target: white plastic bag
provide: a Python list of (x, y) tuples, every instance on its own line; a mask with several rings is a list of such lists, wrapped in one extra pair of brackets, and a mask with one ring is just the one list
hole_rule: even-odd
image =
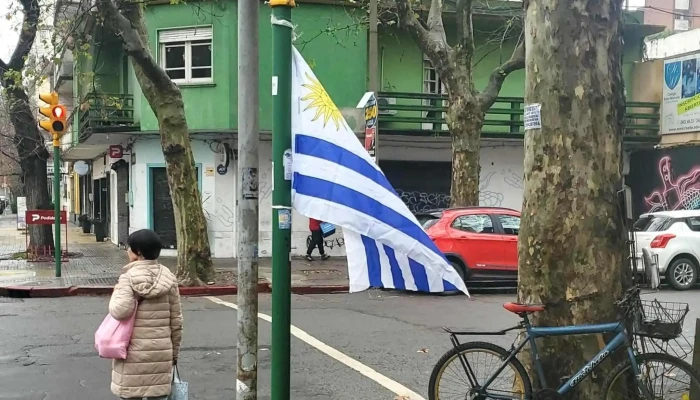
[(168, 400), (188, 400), (188, 383), (181, 380), (179, 374), (177, 366), (174, 367), (173, 376), (171, 394)]

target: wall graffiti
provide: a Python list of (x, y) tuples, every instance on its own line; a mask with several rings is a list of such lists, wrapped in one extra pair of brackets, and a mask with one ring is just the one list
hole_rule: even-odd
[(666, 156), (661, 159), (658, 164), (658, 172), (663, 186), (652, 192), (649, 196), (645, 196), (644, 200), (648, 207), (648, 212), (652, 212), (666, 210), (691, 210), (700, 209), (700, 166), (697, 166), (688, 173), (677, 178), (674, 177), (672, 166), (672, 160), (670, 156)]
[(266, 199), (271, 196), (272, 192), (272, 181), (269, 173), (261, 169), (259, 179), (259, 196), (260, 200)]
[[(344, 238), (342, 237), (336, 237), (338, 238), (334, 238), (328, 239), (329, 238), (324, 239), (324, 247), (329, 249), (331, 250), (335, 247), (341, 248), (344, 247)], [(308, 235), (306, 241), (306, 247), (308, 248), (310, 244), (312, 239), (311, 235)]]
[(633, 153), (630, 158), (630, 173), (626, 178), (625, 183), (631, 187), (632, 191), (635, 214), (668, 210), (691, 210), (700, 209), (700, 150), (696, 147), (681, 147), (673, 149), (657, 150), (644, 150)]

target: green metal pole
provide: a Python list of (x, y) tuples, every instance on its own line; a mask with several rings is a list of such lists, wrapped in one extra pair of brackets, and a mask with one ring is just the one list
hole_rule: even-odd
[(272, 79), (273, 105), (272, 142), (273, 176), (272, 209), (272, 271), (273, 275), (272, 300), (271, 400), (290, 400), (290, 336), (291, 314), (291, 263), (290, 259), (291, 241), (291, 171), (285, 172), (285, 167), (291, 169), (291, 164), (285, 162), (285, 152), (291, 151), (291, 86), (292, 36), (291, 11), (295, 5), (293, 0), (271, 0), (272, 18), (273, 75)]
[(54, 213), (55, 221), (54, 225), (55, 229), (54, 237), (55, 245), (55, 277), (61, 277), (61, 245), (60, 212), (60, 179), (61, 175), (60, 168), (60, 144), (56, 134), (53, 139), (53, 157), (54, 165), (53, 188)]

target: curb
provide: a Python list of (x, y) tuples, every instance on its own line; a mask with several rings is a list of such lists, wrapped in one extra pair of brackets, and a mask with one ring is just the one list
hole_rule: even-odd
[(321, 285), (319, 286), (293, 286), (291, 289), (291, 293), (299, 295), (324, 294), (330, 294), (349, 293), (349, 285)]
[[(110, 296), (113, 291), (113, 286), (87, 286), (53, 287), (20, 286), (10, 286), (6, 287), (0, 287), (0, 297), (21, 298), (52, 298), (82, 296)], [(204, 286), (200, 287), (180, 287), (179, 289), (181, 296), (216, 296), (233, 295), (237, 294), (237, 286)], [(270, 287), (268, 283), (258, 283), (258, 293), (266, 293), (270, 292)]]
[[(52, 298), (82, 296), (110, 296), (113, 290), (113, 286), (82, 286), (60, 287), (22, 286), (9, 286), (5, 287), (0, 287), (0, 297), (21, 298)], [(204, 296), (216, 296), (237, 295), (237, 286), (232, 285), (230, 286), (215, 286), (181, 287), (179, 289), (181, 296), (193, 297)], [(321, 286), (294, 286), (291, 290), (293, 294), (301, 295), (322, 294), (349, 293), (349, 285), (323, 285)], [(272, 288), (270, 283), (258, 283), (257, 290), (258, 293), (272, 293)]]

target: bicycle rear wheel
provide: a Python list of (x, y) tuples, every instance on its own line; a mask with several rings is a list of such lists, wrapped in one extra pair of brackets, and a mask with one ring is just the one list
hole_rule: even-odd
[(498, 395), (500, 399), (524, 400), (532, 398), (532, 392), (531, 383), (523, 365), (515, 358), (511, 359), (488, 387), (482, 391), (482, 386), (493, 376), (509, 355), (508, 351), (501, 347), (490, 343), (482, 342), (468, 342), (451, 349), (440, 358), (432, 371), (429, 383), (429, 400), (463, 400), (467, 398), (478, 400), (490, 399), (490, 395)]
[[(661, 353), (648, 353), (635, 356), (640, 372), (640, 380), (654, 400), (672, 399), (679, 400), (700, 399), (700, 375), (691, 365), (676, 357)], [(647, 400), (637, 384), (637, 379), (634, 375), (631, 363), (628, 359), (613, 369), (605, 386), (606, 400)]]

